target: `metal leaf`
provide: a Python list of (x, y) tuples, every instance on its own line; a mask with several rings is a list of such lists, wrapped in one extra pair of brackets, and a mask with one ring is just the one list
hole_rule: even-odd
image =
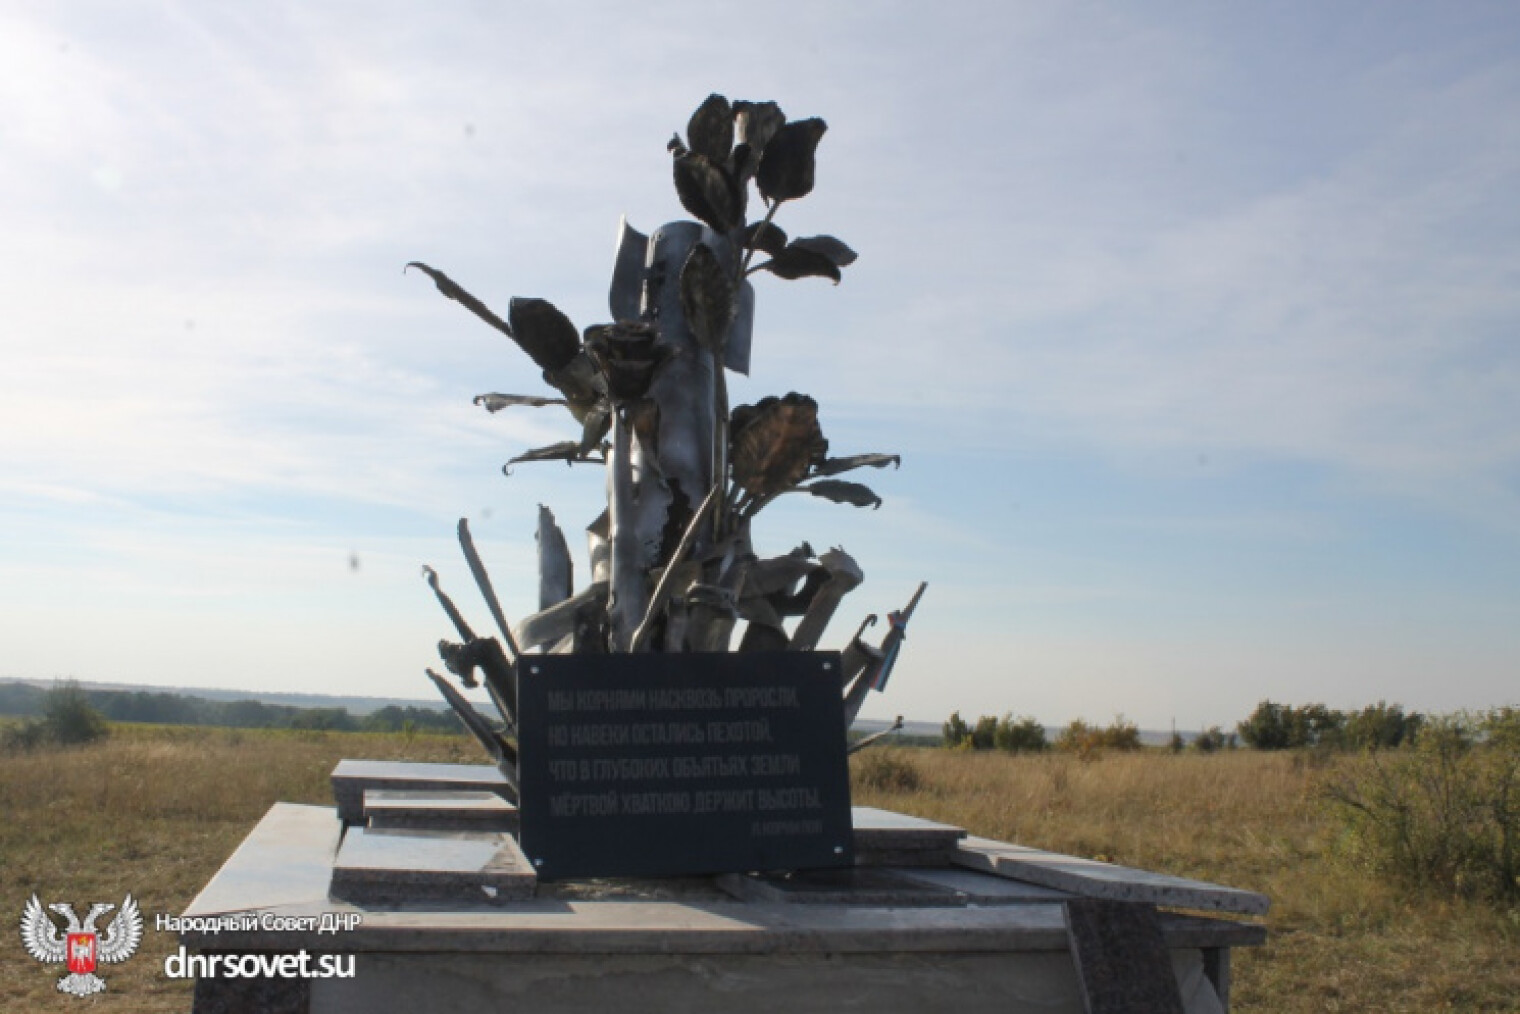
[(584, 421), (586, 414), (605, 403), (606, 387), (605, 380), (586, 351), (582, 350), (570, 362), (560, 369), (543, 371), (543, 380), (563, 393), (567, 399), (570, 410), (578, 421)]
[(540, 504), (536, 536), (539, 577), (539, 611), (547, 609), (571, 596), (573, 592), (573, 562), (564, 536), (551, 511)]
[(511, 326), (495, 314), (478, 299), (465, 290), (445, 274), (421, 262), (409, 262), (405, 268), (418, 268), (432, 279), (439, 292), (449, 299), (459, 302), (481, 319), (508, 336), (515, 338)]
[(788, 238), (786, 232), (772, 222), (753, 222), (746, 228), (743, 245), (773, 255), (779, 253), (787, 244)]
[(794, 242), (769, 260), (750, 270), (768, 270), (782, 278), (791, 280), (807, 277), (827, 277), (838, 284), (842, 277), (839, 268), (831, 258), (817, 251), (799, 248)]
[(507, 462), (508, 466), (522, 462), (527, 462), (553, 460), (571, 460), (579, 454), (581, 445), (579, 441), (573, 440), (567, 440), (543, 447), (530, 450), (512, 458)]
[(611, 407), (605, 402), (587, 412), (583, 420), (583, 435), (577, 446), (577, 456), (584, 457), (598, 446), (611, 428)]
[(738, 99), (732, 106), (738, 141), (748, 146), (753, 152), (763, 152), (769, 142), (785, 123), (785, 115), (774, 101), (755, 102)]
[(508, 317), (515, 339), (541, 369), (548, 371), (558, 370), (567, 365), (580, 352), (580, 335), (573, 323), (549, 301), (536, 298), (513, 298), (510, 304)]
[(726, 164), (732, 151), (734, 140), (734, 123), (733, 112), (728, 101), (724, 96), (714, 93), (709, 96), (692, 115), (687, 126), (687, 142), (691, 150), (704, 156), (719, 165)]
[(586, 350), (603, 377), (608, 395), (614, 402), (621, 403), (642, 398), (648, 390), (656, 371), (677, 351), (673, 346), (658, 344), (658, 333), (655, 326), (646, 322), (624, 321), (616, 324), (600, 325), (586, 329)]
[(611, 284), (609, 288), (609, 306), (613, 319), (635, 319), (640, 315), (644, 276), (649, 241), (648, 237), (632, 227), (625, 216), (620, 221), (618, 241)]
[(677, 154), (673, 161), (673, 176), (678, 198), (687, 211), (717, 232), (725, 234), (743, 223), (743, 196), (728, 173), (720, 166), (699, 153)]
[(839, 267), (845, 267), (853, 263), (858, 257), (857, 253), (846, 244), (835, 237), (826, 235), (799, 238), (792, 241), (792, 246), (801, 249), (810, 250), (823, 254)]
[(568, 405), (566, 399), (512, 394), (488, 393), (475, 396), (472, 402), (476, 405), (485, 407), (487, 411), (494, 414), (507, 407), (519, 406), (534, 407), (543, 407), (553, 405)]
[(812, 398), (793, 392), (780, 399), (769, 397), (753, 406), (740, 406), (731, 416), (732, 470), (734, 481), (749, 494), (760, 496), (780, 492), (797, 484), (827, 452), (827, 444), (817, 420), (817, 404)]
[(819, 117), (784, 124), (766, 144), (756, 175), (756, 182), (762, 195), (772, 201), (784, 201), (804, 197), (813, 190), (816, 146), (828, 127)]
[(814, 482), (797, 488), (801, 491), (839, 503), (846, 503), (856, 506), (878, 508), (882, 502), (881, 498), (870, 489), (862, 484), (839, 480), (828, 479)]
[(730, 164), (737, 180), (742, 187), (755, 176), (766, 145), (785, 122), (784, 114), (774, 102), (758, 102), (738, 101), (733, 104), (733, 109), (738, 143), (734, 148)]
[(682, 305), (688, 326), (700, 346), (710, 351), (721, 350), (734, 317), (734, 286), (707, 244), (699, 243), (692, 248), (683, 266), (680, 279)]
[(900, 468), (900, 456), (896, 454), (876, 453), (866, 453), (857, 455), (827, 459), (815, 468), (814, 474), (820, 476), (831, 476), (861, 467), (869, 467), (882, 468), (889, 464)]
[(781, 651), (786, 649), (789, 639), (783, 628), (758, 622), (750, 622), (738, 648), (739, 652), (744, 653), (760, 651)]

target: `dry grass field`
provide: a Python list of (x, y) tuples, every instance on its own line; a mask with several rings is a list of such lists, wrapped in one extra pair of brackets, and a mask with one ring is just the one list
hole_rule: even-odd
[(984, 836), (1260, 891), (1272, 899), (1267, 946), (1237, 951), (1232, 1009), (1244, 1012), (1349, 1012), (1520, 1011), (1520, 912), (1420, 896), (1336, 860), (1339, 821), (1322, 798), (1321, 787), (1349, 759), (1332, 755), (1235, 751), (1214, 754), (1114, 753), (1085, 762), (1070, 755), (969, 754), (939, 750), (900, 750), (883, 756), (906, 760), (920, 775), (917, 790), (885, 791), (863, 787), (857, 771), (854, 801), (955, 823)]
[[(1081, 760), (1068, 756), (1018, 756), (875, 748), (856, 757), (869, 766), (900, 759), (917, 772), (918, 788), (871, 787), (857, 770), (856, 801), (960, 824), (975, 833), (1259, 890), (1273, 897), (1269, 945), (1241, 953), (1236, 968), (1236, 1011), (1520, 1011), (1520, 913), (1414, 895), (1332, 860), (1337, 825), (1320, 800), (1317, 785), (1340, 760), (1319, 764), (1298, 756), (1233, 752), (1208, 756), (1143, 753)], [(478, 749), (463, 738), (117, 726), (108, 740), (88, 747), (0, 756), (0, 913), (10, 927), (0, 948), (0, 1011), (186, 1011), (189, 984), (167, 980), (159, 970), (175, 939), (152, 929), (153, 914), (180, 912), (274, 800), (331, 803), (327, 775), (341, 756), (479, 763)], [(106, 973), (110, 992), (84, 1002), (53, 991), (59, 971), (34, 963), (21, 948), (15, 931), (23, 905), (34, 890), (46, 901), (67, 900), (79, 907), (134, 892), (150, 924), (138, 956)]]

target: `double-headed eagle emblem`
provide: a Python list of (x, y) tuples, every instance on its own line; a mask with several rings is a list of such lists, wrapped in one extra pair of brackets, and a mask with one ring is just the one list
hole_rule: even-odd
[(21, 920), (21, 937), (26, 950), (36, 959), (46, 964), (66, 963), (70, 972), (56, 983), (59, 991), (82, 997), (105, 991), (106, 983), (94, 973), (98, 963), (113, 963), (125, 961), (136, 951), (143, 934), (143, 920), (136, 902), (129, 893), (102, 935), (95, 927), (96, 919), (118, 907), (108, 903), (94, 903), (82, 923), (69, 903), (54, 903), (46, 907), (67, 920), (66, 930), (61, 934), (55, 923), (46, 915), (35, 892), (26, 905)]

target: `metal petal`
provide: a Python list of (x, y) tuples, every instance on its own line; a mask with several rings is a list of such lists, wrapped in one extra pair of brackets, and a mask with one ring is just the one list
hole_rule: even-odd
[(580, 351), (580, 334), (572, 322), (549, 301), (537, 298), (514, 298), (509, 305), (508, 319), (514, 335), (519, 344), (542, 369), (547, 371), (558, 370), (568, 365)]
[(536, 536), (539, 574), (539, 609), (544, 610), (570, 597), (573, 589), (573, 564), (564, 535), (550, 510), (540, 504)]
[(814, 475), (831, 476), (861, 467), (883, 468), (888, 464), (900, 467), (900, 455), (883, 453), (867, 453), (837, 458), (828, 458), (814, 468)]
[(703, 155), (716, 164), (722, 165), (728, 162), (733, 147), (735, 130), (733, 111), (728, 101), (724, 96), (714, 93), (705, 100), (692, 115), (687, 126), (687, 142), (691, 150)]
[(523, 462), (554, 460), (571, 460), (578, 456), (581, 445), (580, 441), (568, 440), (527, 451), (510, 459), (507, 466)]
[(790, 122), (780, 128), (766, 145), (756, 175), (757, 185), (762, 195), (771, 201), (785, 201), (804, 197), (814, 188), (815, 149), (827, 128), (826, 122), (817, 117), (805, 120)]
[(569, 404), (567, 399), (513, 394), (487, 393), (474, 396), (473, 403), (486, 408), (488, 412), (495, 413), (507, 407), (519, 406), (538, 407)]
[(802, 480), (828, 450), (817, 420), (817, 404), (812, 398), (793, 392), (782, 398), (767, 398), (753, 406), (741, 406), (732, 413), (732, 474), (735, 482), (752, 495), (761, 496), (786, 490)]
[(857, 253), (847, 245), (835, 237), (828, 235), (800, 237), (792, 241), (791, 246), (799, 249), (810, 250), (824, 255), (839, 267), (845, 267), (853, 263), (858, 257)]
[(838, 503), (846, 503), (856, 506), (878, 508), (883, 500), (869, 488), (861, 484), (840, 480), (821, 480), (797, 487), (798, 490)]
[(838, 264), (823, 253), (798, 247), (794, 242), (770, 259), (750, 269), (751, 273), (760, 270), (767, 270), (784, 279), (793, 280), (806, 277), (826, 277), (838, 284), (842, 277)]
[(692, 215), (719, 233), (726, 234), (743, 223), (743, 197), (732, 178), (723, 168), (700, 154), (692, 153), (678, 156), (673, 160), (673, 178), (680, 203)]
[(649, 238), (630, 226), (625, 215), (620, 221), (618, 242), (616, 250), (612, 280), (609, 289), (609, 307), (613, 321), (637, 319), (640, 314), (643, 294), (644, 272)]
[(699, 243), (693, 247), (683, 266), (680, 279), (682, 305), (688, 326), (700, 346), (708, 350), (721, 350), (734, 319), (735, 309), (735, 294), (733, 285), (709, 246)]

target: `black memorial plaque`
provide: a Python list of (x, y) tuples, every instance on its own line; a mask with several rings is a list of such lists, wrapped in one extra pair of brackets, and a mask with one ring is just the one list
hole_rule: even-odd
[(519, 665), (521, 846), (542, 880), (611, 876), (652, 876), (835, 867), (853, 865), (849, 786), (838, 652), (770, 652), (758, 653), (524, 656)]

